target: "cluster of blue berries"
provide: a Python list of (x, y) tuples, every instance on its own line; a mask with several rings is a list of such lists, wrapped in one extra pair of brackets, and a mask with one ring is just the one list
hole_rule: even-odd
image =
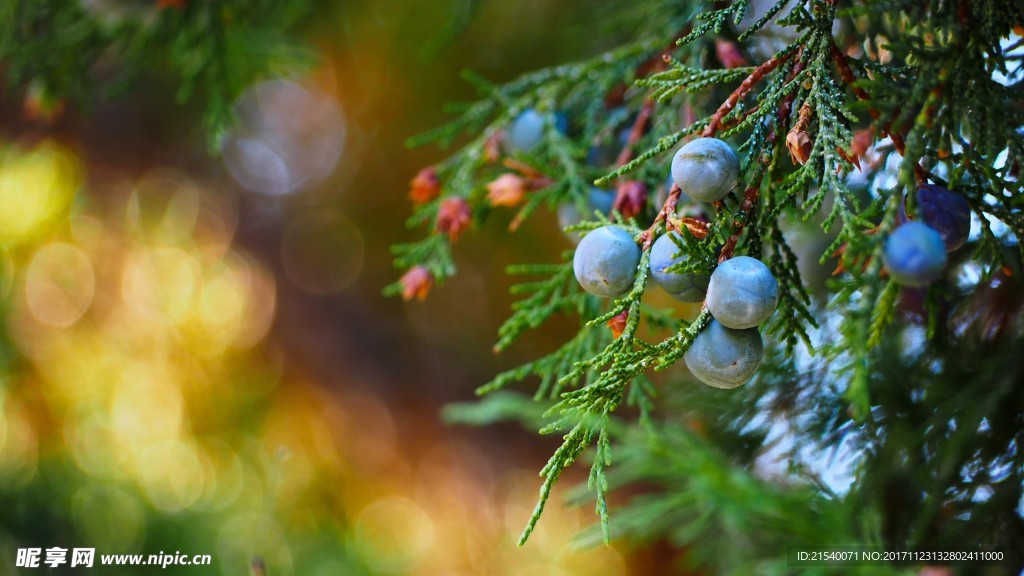
[[(741, 255), (723, 262), (710, 274), (668, 271), (674, 267), (679, 269), (687, 257), (680, 248), (682, 239), (678, 232), (670, 232), (657, 238), (651, 246), (649, 265), (651, 278), (670, 296), (685, 302), (705, 301), (713, 320), (694, 340), (684, 357), (691, 372), (704, 383), (719, 388), (734, 388), (750, 380), (760, 364), (763, 348), (762, 339), (756, 327), (770, 317), (779, 302), (778, 284), (768, 267), (757, 259)], [(574, 254), (573, 265), (575, 276), (584, 289), (598, 296), (620, 297), (633, 287), (642, 251), (628, 230), (614, 224), (594, 229), (582, 239)], [(735, 152), (723, 141), (711, 138), (701, 138), (688, 143), (677, 152), (672, 162), (672, 179), (689, 197), (702, 202), (713, 202), (723, 199), (738, 183), (739, 162)]]
[(747, 256), (737, 256), (719, 264), (709, 279), (706, 302), (713, 319), (694, 340), (684, 356), (687, 365), (693, 375), (706, 384), (718, 388), (735, 388), (751, 380), (760, 363), (763, 350), (762, 337), (756, 327), (769, 318), (777, 306), (779, 297), (777, 281), (767, 266), (758, 260)]
[(924, 286), (939, 278), (947, 266), (947, 252), (952, 252), (965, 244), (969, 236), (971, 219), (970, 206), (964, 197), (939, 185), (927, 184), (918, 188), (916, 197), (917, 203), (917, 219), (911, 221), (907, 215), (904, 202), (899, 215), (901, 223), (886, 240), (883, 251), (883, 261), (890, 276), (897, 283), (907, 286)]

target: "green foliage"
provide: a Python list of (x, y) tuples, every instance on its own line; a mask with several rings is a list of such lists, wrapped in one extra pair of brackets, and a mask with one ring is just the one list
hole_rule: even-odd
[(8, 87), (16, 94), (36, 100), (45, 108), (66, 102), (82, 105), (116, 94), (155, 70), (176, 84), (175, 101), (180, 105), (198, 98), (204, 108), (204, 123), (212, 151), (219, 149), (221, 136), (232, 122), (231, 104), (243, 89), (259, 78), (305, 68), (313, 62), (313, 53), (286, 34), (311, 8), (312, 0), (279, 3), (272, 0), (220, 0), (140, 3), (129, 0), (113, 0), (84, 3), (77, 0), (16, 0), (0, 5), (0, 63), (4, 64)]
[[(894, 438), (889, 414), (903, 401), (878, 388), (906, 380), (891, 362), (899, 348), (904, 302), (916, 294), (887, 279), (880, 256), (885, 237), (898, 223), (903, 197), (924, 182), (940, 183), (966, 196), (981, 231), (954, 260), (947, 278), (928, 289), (920, 312), (928, 341), (917, 344), (938, 359), (961, 344), (972, 321), (950, 316), (951, 307), (967, 305), (973, 290), (990, 291), (1018, 282), (1010, 271), (1019, 269), (1024, 191), (1017, 174), (1024, 157), (1024, 102), (1020, 42), (1010, 27), (1024, 21), (1020, 6), (1010, 1), (917, 3), (904, 0), (848, 4), (821, 0), (799, 5), (783, 0), (762, 5), (763, 15), (742, 26), (750, 2), (723, 4), (697, 15), (698, 3), (680, 2), (664, 6), (660, 35), (645, 35), (593, 59), (536, 71), (500, 86), (467, 73), (482, 99), (458, 108), (455, 121), (408, 143), (452, 145), (466, 132), (471, 138), (437, 166), (444, 196), (466, 198), (478, 226), (493, 212), (482, 185), (510, 169), (550, 180), (527, 193), (516, 222), (540, 206), (583, 201), (591, 181), (600, 186), (635, 179), (652, 191), (663, 189), (671, 152), (688, 137), (699, 135), (732, 139), (741, 153), (741, 186), (714, 208), (703, 228), (692, 228), (652, 193), (645, 210), (626, 222), (644, 249), (632, 291), (608, 304), (582, 292), (572, 282), (569, 263), (511, 268), (542, 277), (513, 289), (523, 296), (499, 333), (498, 351), (558, 313), (576, 313), (581, 330), (557, 351), (502, 374), (477, 391), (484, 394), (536, 376), (541, 381), (534, 398), (552, 400), (540, 433), (561, 433), (562, 443), (543, 469), (539, 501), (520, 542), (530, 535), (560, 474), (594, 445), (587, 489), (595, 494), (603, 541), (618, 533), (641, 538), (669, 537), (677, 544), (715, 551), (714, 541), (733, 543), (764, 527), (768, 532), (745, 543), (751, 554), (695, 553), (696, 562), (726, 572), (785, 571), (785, 566), (767, 560), (782, 541), (909, 544), (937, 543), (921, 525), (935, 519), (917, 516), (915, 528), (886, 529), (895, 513), (878, 505), (884, 490), (859, 484), (887, 466), (874, 457), (902, 441), (935, 443), (930, 453), (963, 450), (972, 440), (904, 431)], [(731, 399), (705, 409), (724, 411), (713, 421), (725, 444), (750, 449), (744, 456), (717, 453), (707, 440), (684, 429), (671, 416), (657, 417), (648, 372), (675, 365), (711, 317), (705, 309), (689, 323), (644, 305), (650, 240), (668, 230), (680, 230), (679, 250), (689, 259), (678, 271), (709, 270), (721, 248), (723, 259), (742, 253), (763, 259), (780, 282), (780, 307), (764, 329), (776, 345), (756, 382), (737, 392), (702, 391)], [(866, 451), (852, 472), (859, 481), (846, 496), (833, 494), (814, 470), (792, 468), (789, 473), (808, 482), (792, 490), (751, 473), (755, 452), (768, 449), (764, 426), (750, 426), (767, 412), (797, 423), (799, 446), (834, 450), (856, 436)], [(527, 107), (540, 110), (554, 127), (554, 113), (566, 113), (572, 125), (566, 135), (550, 127), (543, 142), (532, 153), (506, 153), (503, 166), (494, 151), (504, 127)], [(811, 264), (839, 256), (826, 307), (816, 306), (802, 267), (808, 257), (792, 244), (792, 221), (813, 222), (832, 243), (810, 255)], [(967, 408), (929, 397), (915, 401), (926, 414), (970, 419), (971, 435), (1009, 390), (1002, 388)], [(621, 104), (636, 115), (629, 141), (614, 166), (587, 162), (587, 148), (608, 142), (621, 129), (615, 113)], [(653, 481), (661, 491), (635, 500), (613, 527), (608, 520), (608, 487)], [(929, 480), (927, 510), (955, 498), (937, 488), (951, 485), (966, 461), (925, 463), (943, 471)], [(445, 252), (422, 249), (423, 259), (409, 258), (412, 248), (403, 248), (397, 266), (426, 265), (440, 280), (454, 272)], [(986, 316), (1006, 342), (1019, 342), (1019, 299)], [(636, 427), (615, 416), (625, 399), (637, 405), (644, 426)], [(410, 224), (431, 226), (436, 218), (436, 202), (418, 206)], [(1018, 451), (1005, 445), (976, 467), (983, 468)], [(919, 363), (913, 373), (924, 379), (947, 377)], [(764, 38), (771, 26), (785, 41), (773, 46)], [(418, 245), (449, 242), (435, 230)], [(728, 68), (722, 51), (749, 60)], [(1019, 489), (1022, 471), (998, 481)], [(585, 230), (604, 223), (601, 216), (576, 228)], [(867, 527), (857, 525), (860, 510), (868, 510)], [(748, 62), (768, 45), (773, 47), (759, 62)], [(992, 537), (984, 541), (1007, 545), (1012, 539)]]

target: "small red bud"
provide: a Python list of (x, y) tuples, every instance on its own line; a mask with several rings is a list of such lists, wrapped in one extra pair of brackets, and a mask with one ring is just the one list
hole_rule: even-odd
[(419, 171), (415, 177), (410, 182), (410, 190), (408, 196), (414, 205), (420, 205), (429, 202), (438, 196), (440, 192), (440, 181), (434, 167), (428, 167)]
[(526, 186), (526, 180), (521, 176), (511, 173), (505, 173), (486, 185), (488, 192), (487, 200), (492, 206), (499, 207), (512, 207), (516, 206), (522, 202), (525, 196)]
[(436, 230), (440, 233), (447, 234), (452, 242), (456, 240), (463, 230), (469, 226), (472, 217), (470, 207), (467, 201), (461, 197), (450, 197), (443, 200), (439, 206), (436, 226)]
[(424, 266), (415, 266), (410, 269), (401, 277), (400, 282), (402, 286), (402, 296), (404, 300), (408, 301), (414, 298), (421, 301), (425, 299), (430, 291), (434, 283), (433, 275)]
[(628, 318), (628, 310), (624, 310), (619, 314), (609, 320), (606, 324), (612, 331), (614, 338), (619, 338), (622, 334), (626, 327)]
[(624, 182), (618, 186), (615, 200), (613, 205), (613, 209), (619, 211), (625, 219), (634, 217), (641, 213), (646, 203), (648, 194), (646, 186), (642, 182), (634, 180)]

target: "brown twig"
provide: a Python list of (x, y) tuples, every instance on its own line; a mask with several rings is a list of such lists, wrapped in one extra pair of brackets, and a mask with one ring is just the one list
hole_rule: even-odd
[(754, 86), (764, 78), (768, 73), (793, 56), (794, 52), (790, 52), (781, 56), (777, 55), (758, 66), (748, 76), (730, 95), (712, 116), (708, 125), (702, 133), (703, 138), (714, 136), (721, 127), (722, 120), (736, 105), (740, 100), (752, 90)]
[[(735, 107), (739, 100), (749, 93), (757, 83), (764, 79), (766, 75), (794, 55), (796, 51), (780, 56), (776, 56), (756, 67), (740, 85), (734, 90), (713, 115), (708, 125), (702, 133), (702, 137), (710, 137), (723, 127), (723, 119)], [(643, 250), (647, 250), (653, 242), (654, 233), (660, 223), (667, 221), (670, 226), (679, 226), (671, 217), (675, 212), (681, 191), (677, 184), (673, 183), (666, 201), (650, 227), (642, 233), (640, 238)], [(706, 224), (697, 225), (698, 221), (690, 222), (685, 218), (677, 221), (698, 238), (706, 237), (709, 230)], [(753, 208), (757, 200), (757, 189), (760, 184), (760, 177), (748, 190), (740, 209), (745, 212)], [(728, 253), (724, 248), (722, 253), (731, 255), (743, 226), (742, 221), (737, 221), (735, 233), (727, 243)], [(743, 115), (740, 121), (756, 110), (756, 108)]]
[(507, 157), (503, 159), (503, 165), (518, 172), (528, 178), (540, 179), (549, 177), (544, 174), (532, 166), (526, 163), (511, 157)]
[[(777, 115), (779, 127), (785, 126), (791, 113), (792, 104), (796, 96), (795, 90), (785, 96), (780, 103)], [(797, 59), (790, 72), (787, 77), (787, 83), (792, 81), (805, 68), (805, 63), (802, 58), (802, 53), (803, 49), (802, 47), (797, 50)], [(769, 142), (775, 142), (780, 131), (777, 130), (772, 132), (768, 137)]]
[(761, 181), (761, 175), (759, 175), (746, 190), (742, 201), (739, 210), (741, 217), (734, 221), (733, 228), (733, 233), (724, 245), (718, 259), (719, 263), (723, 262), (731, 258), (745, 225), (743, 216), (747, 215), (755, 208), (758, 198), (759, 189)]
[(655, 102), (649, 97), (643, 104), (638, 113), (631, 128), (626, 142), (616, 159), (616, 166), (621, 167), (630, 162), (633, 157), (633, 149), (642, 137), (653, 114), (655, 106)]
[[(862, 88), (855, 85), (856, 78), (845, 55), (834, 42), (831, 47), (831, 54), (842, 79), (851, 89), (858, 98), (865, 101), (871, 101), (869, 93)], [(882, 128), (883, 133), (891, 139), (896, 150), (900, 155), (905, 157), (905, 140), (903, 135), (893, 130), (890, 122)], [(926, 182), (931, 174), (918, 162), (914, 162), (914, 171), (916, 180), (920, 183)], [(881, 113), (873, 107), (869, 107), (868, 112), (875, 121), (879, 120)], [(897, 107), (894, 116), (900, 113)]]
[(645, 251), (649, 249), (654, 239), (654, 234), (659, 224), (667, 219), (675, 213), (676, 208), (681, 192), (681, 190), (678, 185), (673, 183), (665, 202), (655, 219), (648, 229), (642, 232), (640, 238), (642, 250)]
[[(791, 81), (803, 68), (803, 61), (798, 57), (803, 54), (801, 49), (794, 52), (774, 57), (758, 66), (741, 84), (718, 109), (701, 135), (707, 137), (713, 136), (721, 127), (722, 119), (735, 107), (736, 103), (753, 89), (766, 75), (796, 54), (798, 58), (788, 76)], [(719, 264), (732, 257), (741, 234), (746, 225), (743, 216), (749, 214), (756, 208), (763, 172), (759, 171), (757, 176), (746, 189), (738, 211), (742, 216), (733, 223), (733, 233), (725, 243), (719, 255)], [(791, 98), (787, 98), (780, 107), (776, 132), (782, 130), (790, 113)], [(774, 132), (771, 140), (775, 141)]]

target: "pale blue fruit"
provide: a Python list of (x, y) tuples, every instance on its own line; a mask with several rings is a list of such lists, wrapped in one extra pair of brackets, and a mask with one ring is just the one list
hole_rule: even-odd
[(716, 388), (729, 389), (743, 385), (753, 377), (757, 370), (763, 354), (763, 344), (761, 336), (757, 329), (753, 328), (739, 330), (726, 327), (716, 320), (712, 320), (696, 337), (684, 355), (685, 363), (692, 374), (703, 383)]
[[(505, 146), (511, 152), (530, 152), (543, 141), (547, 122), (545, 116), (532, 107), (522, 112), (512, 123), (508, 128), (505, 140)], [(568, 115), (557, 111), (553, 116), (554, 128), (563, 134), (568, 133), (569, 125)]]
[(534, 109), (530, 108), (522, 112), (512, 123), (507, 132), (505, 141), (507, 148), (511, 151), (521, 151), (528, 152), (540, 144), (543, 139), (545, 126), (544, 116)]
[(565, 202), (558, 207), (557, 214), (558, 223), (567, 239), (576, 244), (580, 242), (582, 235), (577, 231), (568, 232), (564, 230), (585, 220), (594, 220), (594, 211), (607, 215), (611, 212), (615, 198), (615, 193), (611, 191), (602, 189), (595, 186), (589, 190), (586, 205), (587, 209), (586, 213), (581, 213), (575, 202)]
[(641, 255), (641, 250), (629, 233), (621, 227), (608, 225), (595, 229), (584, 236), (574, 254), (573, 267), (576, 279), (585, 290), (596, 295), (606, 297), (618, 297), (632, 289)]
[[(687, 256), (672, 257), (680, 251), (679, 247), (669, 234), (664, 234), (657, 239), (651, 247), (650, 264), (651, 277), (659, 286), (675, 299), (685, 302), (698, 302), (703, 300), (709, 283), (709, 275), (692, 273), (665, 272), (667, 268), (686, 260)], [(673, 231), (672, 235), (678, 239), (679, 235)]]
[(721, 263), (711, 275), (707, 293), (707, 306), (714, 318), (728, 328), (739, 329), (751, 328), (760, 324), (771, 316), (777, 306), (779, 297), (777, 281), (767, 266), (758, 260), (747, 256), (738, 256)]
[(737, 185), (739, 172), (739, 160), (732, 148), (722, 140), (711, 138), (699, 138), (688, 143), (678, 150), (672, 161), (671, 174), (674, 181), (690, 198), (702, 202), (714, 202), (722, 199)]
[(894, 230), (886, 241), (882, 257), (891, 278), (899, 284), (909, 286), (922, 286), (930, 283), (940, 277), (947, 264), (946, 245), (938, 231), (919, 221), (908, 221)]

